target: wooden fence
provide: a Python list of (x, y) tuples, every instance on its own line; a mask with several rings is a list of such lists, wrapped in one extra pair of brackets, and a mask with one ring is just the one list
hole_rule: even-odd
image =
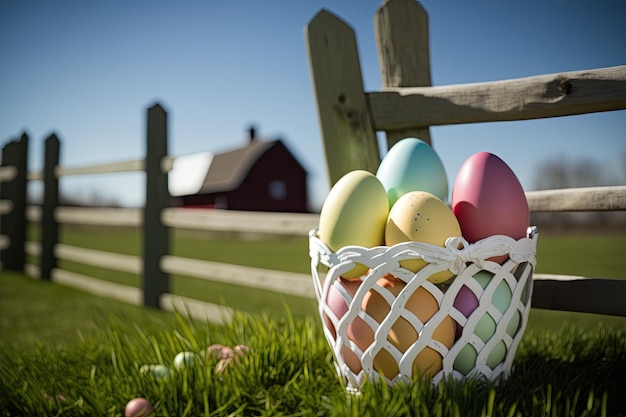
[[(286, 213), (234, 212), (216, 210), (206, 211), (169, 207), (170, 197), (168, 189), (167, 175), (173, 163), (167, 152), (167, 113), (158, 103), (147, 109), (146, 157), (142, 159), (90, 166), (70, 168), (59, 166), (60, 141), (54, 134), (45, 139), (45, 162), (42, 172), (28, 172), (26, 166), (28, 139), (26, 135), (5, 145), (0, 173), (0, 237), (0, 259), (3, 269), (22, 271), (35, 278), (56, 282), (135, 304), (177, 310), (197, 318), (220, 322), (229, 319), (233, 312), (232, 308), (212, 304), (170, 293), (170, 276), (176, 274), (310, 298), (315, 296), (309, 275), (231, 265), (170, 255), (170, 229), (181, 229), (263, 233), (306, 236), (309, 230), (317, 225), (318, 216), (314, 214)], [(103, 174), (135, 171), (145, 172), (146, 180), (145, 208), (60, 207), (58, 178), (71, 175)], [(142, 232), (141, 242), (144, 249), (142, 256), (132, 256), (72, 246), (59, 243), (59, 226), (63, 224), (140, 227)], [(141, 279), (141, 288), (118, 284), (78, 274), (58, 267), (58, 259), (139, 275)], [(44, 181), (43, 205), (39, 206), (26, 206), (27, 181)], [(26, 241), (26, 222), (37, 222), (41, 224), (41, 242)], [(39, 266), (28, 264), (26, 255), (39, 257)]]
[[(318, 222), (317, 214), (236, 212), (188, 210), (168, 207), (167, 174), (173, 163), (167, 152), (167, 113), (157, 104), (147, 110), (146, 155), (144, 159), (70, 169), (59, 165), (59, 139), (53, 134), (45, 140), (45, 164), (42, 172), (28, 172), (26, 162), (28, 139), (25, 135), (3, 147), (0, 171), (0, 260), (4, 269), (23, 271), (37, 278), (54, 281), (133, 303), (184, 311), (195, 317), (227, 321), (233, 310), (170, 293), (170, 275), (177, 274), (307, 297), (315, 296), (309, 275), (242, 267), (173, 256), (169, 253), (171, 228), (267, 233), (305, 236)], [(346, 23), (324, 9), (306, 26), (306, 37), (320, 123), (331, 183), (353, 168), (375, 171), (380, 161), (375, 131), (385, 131), (389, 147), (405, 136), (415, 136), (430, 141), (429, 125), (529, 119), (626, 109), (626, 66), (532, 77), (524, 79), (431, 88), (427, 15), (420, 5), (412, 0), (388, 0), (376, 11), (375, 26), (384, 90), (376, 92), (364, 92), (354, 31)], [(626, 316), (626, 281), (536, 274), (533, 307)], [(146, 179), (146, 203), (143, 209), (120, 208), (116, 209), (58, 207), (58, 177), (102, 173), (144, 171)], [(58, 242), (59, 223), (113, 226), (142, 226), (143, 256), (130, 256), (64, 245)], [(626, 210), (626, 186), (527, 192), (531, 212), (570, 211)], [(76, 274), (56, 267), (58, 258), (138, 274), (143, 278), (141, 288), (115, 284)], [(44, 181), (44, 200), (41, 207), (26, 206), (26, 181)], [(26, 241), (26, 221), (41, 222), (41, 243)], [(40, 256), (39, 268), (26, 263), (26, 254)]]
[[(376, 41), (383, 87), (381, 91), (364, 91), (355, 33), (349, 25), (328, 11), (322, 9), (307, 25), (305, 33), (322, 137), (326, 155), (329, 177), (332, 184), (350, 170), (361, 169), (376, 172), (380, 159), (376, 137), (376, 131), (385, 131), (388, 148), (404, 137), (418, 137), (431, 143), (429, 126), (467, 123), (524, 120), (626, 109), (626, 66), (572, 72), (493, 82), (432, 87), (429, 58), (428, 15), (420, 4), (413, 0), (385, 0), (376, 12), (374, 21)], [(542, 308), (626, 316), (626, 280), (605, 280), (589, 278), (535, 274), (532, 306)], [(527, 197), (531, 212), (626, 210), (626, 186), (615, 186), (528, 192)]]

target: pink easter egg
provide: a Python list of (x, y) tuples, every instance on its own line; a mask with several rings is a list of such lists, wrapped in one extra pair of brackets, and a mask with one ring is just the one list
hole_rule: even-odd
[(125, 417), (146, 417), (153, 413), (154, 411), (153, 405), (147, 400), (144, 398), (134, 398), (127, 403), (125, 407)]
[[(327, 304), (338, 319), (340, 319), (348, 312), (348, 305), (340, 290), (335, 287), (335, 285), (331, 285), (329, 289), (327, 300)], [(362, 282), (360, 279), (351, 280), (345, 279), (340, 277), (337, 282), (353, 297)], [(331, 332), (334, 338), (336, 338), (336, 330), (330, 319), (326, 315), (325, 317), (326, 325)]]
[[(348, 312), (349, 306), (340, 290), (332, 284), (328, 291), (327, 304), (339, 320)], [(362, 370), (361, 362), (358, 356), (345, 345), (342, 349), (343, 360), (356, 375)], [(340, 277), (336, 282), (343, 286), (350, 296), (354, 296), (357, 290), (362, 283), (360, 279), (349, 280)], [(354, 331), (355, 325), (358, 329), (363, 320), (357, 317), (350, 325), (348, 329), (347, 335), (350, 340), (355, 341)], [(326, 326), (331, 332), (334, 340), (337, 336), (335, 327), (329, 317), (325, 315), (324, 317)]]
[[(530, 221), (529, 207), (523, 188), (518, 179), (509, 166), (496, 155), (486, 152), (477, 152), (465, 161), (457, 175), (453, 189), (451, 201), (452, 210), (460, 224), (463, 237), (471, 243), (493, 235), (506, 235), (516, 240), (525, 237)], [(507, 257), (501, 257), (500, 262)]]

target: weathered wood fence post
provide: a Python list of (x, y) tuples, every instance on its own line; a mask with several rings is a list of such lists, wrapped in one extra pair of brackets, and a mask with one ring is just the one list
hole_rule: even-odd
[(168, 174), (164, 172), (162, 163), (167, 154), (167, 115), (165, 111), (158, 103), (148, 109), (147, 116), (147, 134), (145, 166), (146, 184), (146, 197), (143, 220), (143, 288), (144, 306), (159, 307), (159, 299), (162, 294), (169, 292), (169, 274), (163, 271), (160, 266), (161, 257), (169, 254), (169, 229), (161, 221), (162, 210), (169, 206)]
[(376, 134), (373, 129), (363, 84), (355, 33), (351, 27), (328, 11), (322, 10), (307, 25), (305, 31), (314, 90), (317, 102), (320, 127), (326, 158), (326, 166), (331, 186), (346, 173), (352, 170), (361, 169), (376, 173), (380, 159)]
[(0, 185), (0, 199), (11, 201), (11, 210), (2, 216), (0, 220), (0, 234), (7, 236), (10, 242), (8, 247), (2, 251), (1, 257), (2, 267), (8, 270), (23, 271), (25, 263), (26, 219), (25, 213), (27, 189), (27, 171), (28, 135), (24, 132), (19, 140), (15, 140), (8, 143), (2, 148), (2, 166), (14, 166), (14, 173), (11, 180), (4, 182)]
[(58, 138), (55, 134), (51, 134), (45, 141), (45, 147), (43, 177), (44, 191), (41, 218), (41, 246), (40, 269), (40, 279), (45, 280), (51, 280), (52, 270), (57, 267), (57, 259), (54, 250), (58, 242), (59, 229), (59, 225), (55, 217), (55, 212), (59, 204), (59, 193), (58, 178), (56, 174), (56, 169), (59, 163), (60, 142)]
[[(430, 64), (428, 16), (421, 4), (414, 0), (386, 0), (375, 13), (374, 28), (379, 60), (379, 64), (383, 87), (424, 87), (431, 86), (431, 71)], [(417, 137), (431, 144), (429, 127), (397, 131), (386, 131), (388, 149), (404, 137)]]

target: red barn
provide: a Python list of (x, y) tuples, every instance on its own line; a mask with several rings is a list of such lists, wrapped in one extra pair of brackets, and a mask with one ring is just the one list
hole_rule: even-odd
[(245, 146), (226, 152), (212, 155), (208, 153), (197, 154), (175, 159), (173, 168), (170, 174), (170, 194), (178, 199), (179, 205), (187, 207), (199, 207), (235, 210), (287, 212), (308, 212), (307, 172), (281, 140), (262, 141), (256, 137), (254, 128), (251, 128), (249, 141)]

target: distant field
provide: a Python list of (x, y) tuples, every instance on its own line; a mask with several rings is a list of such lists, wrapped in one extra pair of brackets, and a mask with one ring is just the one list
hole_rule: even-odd
[[(282, 239), (248, 240), (226, 235), (217, 237), (197, 232), (173, 231), (171, 249), (173, 255), (261, 268), (274, 269), (309, 274), (308, 240), (305, 236)], [(626, 258), (623, 253), (626, 246), (626, 235), (556, 236), (539, 236), (537, 273), (576, 275), (607, 278), (626, 278)], [(255, 312), (264, 310), (277, 314), (282, 314), (284, 304), (288, 305), (297, 316), (315, 313), (315, 304), (313, 300), (278, 294), (272, 292), (179, 276), (173, 276), (171, 292), (215, 303), (223, 303), (242, 311)], [(108, 229), (64, 226), (61, 230), (60, 239), (65, 244), (138, 256), (142, 252), (139, 229)], [(533, 310), (529, 326), (548, 327), (568, 321), (583, 325), (603, 322), (626, 327), (626, 319), (585, 314)], [(140, 286), (140, 278), (132, 274), (99, 268), (62, 260), (59, 265), (64, 269), (126, 285)], [(31, 238), (36, 240), (36, 230), (32, 230)]]

